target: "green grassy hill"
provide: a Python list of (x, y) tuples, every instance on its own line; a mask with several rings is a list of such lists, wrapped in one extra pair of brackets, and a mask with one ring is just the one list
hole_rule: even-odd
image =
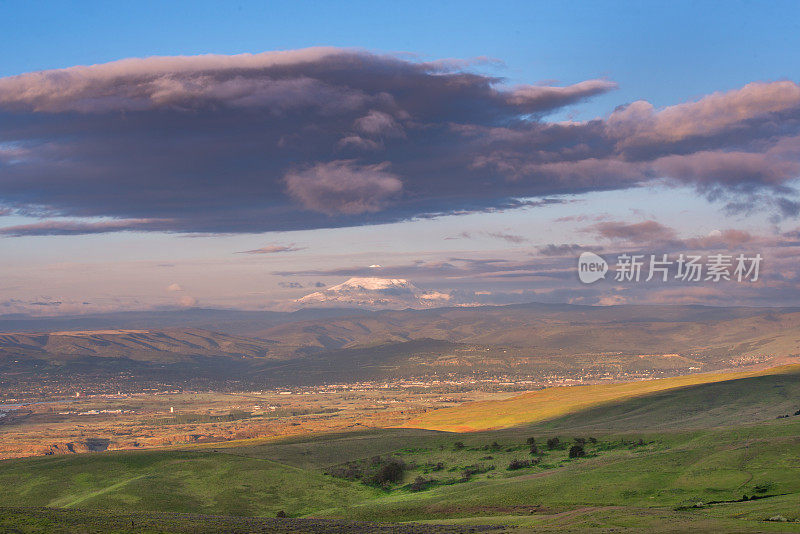
[(305, 515), (321, 508), (357, 503), (375, 497), (379, 492), (374, 489), (325, 476), (312, 470), (306, 470), (268, 460), (210, 451), (149, 451), (50, 457), (37, 457), (0, 463), (0, 501), (6, 507), (35, 506), (106, 510), (123, 512), (142, 511), (183, 512), (274, 517), (281, 510), (288, 509), (295, 515)]
[[(0, 461), (0, 528), (16, 532), (188, 532), (267, 531), (360, 532), (379, 527), (341, 522), (345, 520), (447, 524), (453, 532), (466, 532), (478, 525), (494, 525), (502, 532), (583, 532), (587, 531), (648, 532), (800, 532), (800, 416), (790, 415), (800, 408), (800, 372), (795, 369), (655, 391), (628, 398), (606, 399), (603, 406), (573, 406), (568, 412), (535, 423), (497, 430), (458, 433), (405, 429), (387, 429), (294, 438), (258, 443), (204, 446), (190, 450), (114, 452), (69, 456)], [(404, 466), (398, 478), (381, 486), (367, 485), (367, 474), (391, 462)], [(292, 517), (323, 518), (327, 521), (297, 523), (247, 519), (273, 517), (282, 510)], [(394, 531), (425, 532), (425, 526), (405, 526)], [(569, 451), (580, 443), (583, 453), (572, 457)], [(192, 513), (183, 524), (175, 513)], [(432, 526), (430, 532), (443, 531), (441, 526)]]
[[(571, 520), (587, 511), (606, 515), (604, 522), (593, 518), (594, 526), (626, 526), (651, 529), (668, 516), (689, 525), (699, 519), (713, 523), (716, 518), (724, 519), (716, 528), (725, 532), (733, 524), (741, 531), (765, 528), (763, 520), (778, 514), (790, 519), (800, 519), (800, 422), (782, 420), (765, 424), (721, 430), (668, 433), (630, 433), (602, 435), (588, 458), (569, 459), (564, 452), (547, 453), (548, 464), (510, 472), (500, 468), (489, 475), (471, 482), (436, 487), (428, 491), (395, 493), (351, 507), (341, 507), (324, 513), (368, 520), (410, 521), (423, 519), (506, 524), (587, 526), (582, 519), (573, 525)], [(522, 441), (533, 432), (521, 431), (517, 435), (482, 433), (463, 437), (465, 455), (496, 440), (504, 450)], [(748, 524), (739, 518), (742, 510), (758, 524)], [(578, 433), (560, 433), (562, 441), (571, 441)], [(424, 454), (435, 460), (439, 453), (435, 447)], [(666, 531), (679, 526), (672, 523), (660, 526)], [(524, 452), (516, 451), (516, 457), (525, 457)], [(746, 494), (749, 501), (737, 502)], [(795, 530), (800, 530), (800, 524), (791, 524)], [(753, 495), (764, 498), (750, 500)]]

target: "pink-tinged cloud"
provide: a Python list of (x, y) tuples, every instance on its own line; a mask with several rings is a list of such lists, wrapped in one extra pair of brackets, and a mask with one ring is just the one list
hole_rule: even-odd
[(331, 215), (344, 214), (352, 215), (379, 211), (388, 201), (402, 190), (403, 184), (399, 178), (387, 170), (388, 163), (365, 166), (361, 166), (352, 161), (334, 161), (327, 163), (322, 163), (306, 169), (288, 173), (285, 178), (287, 191), (291, 197), (295, 199), (306, 209)]
[(778, 186), (800, 175), (800, 162), (786, 159), (767, 153), (705, 151), (687, 155), (673, 155), (660, 158), (653, 162), (652, 167), (656, 173), (687, 183), (725, 185), (733, 187), (744, 185), (748, 187), (755, 187), (759, 185)]
[[(728, 250), (741, 249), (746, 246), (751, 250), (753, 246), (764, 247), (775, 247), (782, 241), (778, 238), (754, 235), (746, 230), (732, 229), (714, 230), (706, 235), (681, 238), (674, 229), (654, 220), (648, 220), (639, 222), (613, 221), (604, 221), (588, 226), (580, 231), (602, 239), (616, 241), (615, 246), (619, 246), (626, 242), (635, 248), (644, 246), (652, 248), (651, 252)], [(583, 248), (575, 245), (561, 245), (565, 251), (579, 251)], [(550, 244), (548, 249), (557, 252), (562, 249)], [(587, 250), (594, 250), (590, 246)]]
[(786, 112), (797, 113), (800, 109), (800, 85), (790, 81), (749, 83), (740, 89), (708, 95), (694, 102), (683, 103), (658, 110), (646, 101), (637, 101), (611, 114), (607, 121), (608, 128), (622, 145), (635, 144), (668, 143), (675, 142), (688, 138), (715, 135), (727, 130), (736, 129), (748, 130), (748, 121)]
[(674, 230), (656, 221), (650, 220), (642, 222), (632, 223), (614, 221), (600, 222), (586, 229), (587, 232), (595, 233), (598, 237), (606, 239), (617, 239), (637, 242), (652, 243), (674, 239), (676, 234)]
[(691, 250), (712, 249), (739, 249), (745, 245), (756, 244), (756, 243), (767, 244), (766, 240), (753, 235), (749, 232), (743, 230), (731, 229), (713, 231), (705, 236), (686, 239), (684, 241), (686, 247)]
[[(269, 52), (258, 54), (182, 56), (170, 57), (130, 58), (99, 65), (79, 66), (56, 70), (35, 72), (0, 79), (0, 105), (11, 110), (59, 113), (64, 112), (99, 113), (111, 111), (136, 111), (174, 106), (190, 108), (192, 100), (197, 104), (215, 101), (241, 106), (253, 106), (272, 100), (288, 101), (287, 96), (293, 90), (308, 89), (298, 78), (284, 83), (265, 78), (255, 83), (240, 73), (310, 64), (341, 55), (343, 50), (322, 47), (298, 50)], [(304, 83), (314, 83), (311, 78)], [(309, 93), (300, 91), (298, 96)]]
[(403, 137), (404, 133), (403, 129), (391, 115), (378, 111), (370, 110), (368, 114), (356, 120), (354, 124), (355, 129), (363, 134), (371, 136), (387, 136), (392, 137), (396, 136)]
[(617, 84), (613, 81), (600, 79), (593, 79), (562, 87), (554, 86), (525, 85), (514, 88), (507, 97), (509, 103), (534, 112), (553, 109), (578, 102), (587, 98), (608, 92), (617, 88)]

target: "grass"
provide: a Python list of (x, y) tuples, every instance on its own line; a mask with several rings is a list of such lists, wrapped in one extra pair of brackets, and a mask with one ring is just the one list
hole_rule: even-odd
[(375, 496), (375, 490), (272, 461), (222, 453), (173, 451), (167, 452), (148, 452), (144, 451), (70, 456), (33, 458), (0, 462), (0, 501), (5, 506), (42, 506), (123, 511), (185, 512), (255, 516), (274, 516), (282, 510), (291, 515), (306, 515), (318, 509), (349, 503), (356, 503)]
[[(602, 408), (588, 417), (603, 413), (605, 409), (617, 406), (624, 401), (639, 398), (646, 398), (645, 407), (649, 410), (652, 395), (657, 393), (756, 377), (760, 375), (789, 377), (784, 381), (797, 386), (800, 375), (800, 365), (781, 367), (759, 372), (700, 374), (637, 382), (549, 388), (516, 396), (509, 399), (466, 403), (460, 406), (432, 411), (406, 423), (404, 427), (444, 431), (468, 432), (510, 427), (556, 419), (579, 413), (586, 418), (585, 409)], [(743, 389), (734, 383), (732, 390), (741, 393)], [(696, 406), (683, 406), (690, 413)], [(651, 421), (660, 421), (650, 415), (644, 416)], [(764, 404), (756, 399), (755, 405)]]
[[(476, 525), (498, 525), (503, 532), (580, 532), (613, 529), (623, 532), (800, 532), (800, 417), (776, 418), (800, 407), (800, 373), (796, 367), (774, 372), (697, 384), (698, 376), (637, 387), (560, 388), (556, 393), (539, 392), (538, 399), (564, 399), (565, 389), (577, 394), (570, 412), (555, 417), (552, 406), (533, 406), (526, 397), (493, 403), (502, 407), (529, 407), (522, 419), (548, 414), (548, 418), (520, 426), (469, 433), (456, 433), (411, 429), (373, 430), (168, 451), (110, 452), (71, 456), (28, 458), (0, 463), (0, 531), (39, 532), (98, 532), (246, 532), (255, 530), (331, 532), (372, 528), (350, 524), (344, 520), (449, 524), (458, 532)], [(367, 467), (375, 456), (399, 460), (407, 467), (402, 479), (381, 489), (343, 478), (334, 467)], [(294, 517), (326, 518), (317, 523), (253, 523), (252, 517), (272, 518), (281, 510)], [(586, 439), (586, 458), (569, 458), (567, 450), (577, 437)], [(513, 459), (535, 459), (539, 462), (513, 470), (506, 469)], [(546, 441), (557, 435), (564, 446), (549, 451)], [(526, 440), (533, 436), (541, 453), (531, 456)], [(489, 404), (482, 405), (481, 421), (491, 419)], [(186, 519), (185, 526), (175, 513), (202, 514)], [(595, 405), (587, 391), (597, 392), (602, 406)], [(426, 482), (412, 487), (418, 476)], [(495, 422), (508, 415), (501, 410)]]
[[(340, 534), (344, 532), (355, 532), (369, 534), (454, 534), (464, 532), (465, 528), (457, 525), (414, 524), (392, 525), (325, 519), (259, 518), (234, 516), (140, 512), (135, 513), (37, 508), (0, 508), (0, 532), (22, 534), (194, 534), (202, 533), (227, 534), (247, 534), (255, 532), (267, 532), (277, 534)], [(492, 526), (483, 527), (469, 526), (468, 532), (504, 531)]]
[[(386, 454), (403, 447), (413, 447), (420, 443), (437, 442), (445, 433), (412, 429), (373, 429), (359, 431), (321, 434), (283, 438), (263, 442), (235, 444), (229, 447), (223, 443), (213, 445), (217, 449), (228, 453), (250, 457), (267, 459), (300, 468), (322, 470), (331, 465), (376, 455)], [(202, 445), (206, 451), (211, 445)]]
[[(646, 442), (646, 446), (609, 448), (594, 457), (568, 461), (562, 460), (555, 466), (532, 468), (520, 475), (477, 478), (469, 483), (444, 486), (421, 492), (396, 491), (364, 503), (327, 511), (328, 515), (370, 520), (399, 521), (486, 521), (486, 517), (529, 516), (523, 523), (530, 526), (549, 521), (554, 525), (575, 520), (569, 512), (584, 510), (577, 515), (587, 515), (607, 527), (618, 521), (629, 522), (640, 517), (638, 528), (647, 528), (664, 517), (680, 518), (688, 525), (698, 521), (719, 526), (734, 520), (741, 529), (761, 529), (763, 520), (778, 514), (793, 521), (800, 519), (800, 425), (797, 421), (782, 420), (748, 427), (687, 432), (604, 436), (601, 445), (622, 438), (632, 442), (638, 435)], [(467, 445), (476, 445), (492, 436), (488, 433), (475, 436)], [(736, 503), (744, 495), (765, 497), (758, 500)], [(800, 524), (787, 522), (788, 527), (800, 531)], [(615, 519), (600, 521), (598, 513)], [(720, 501), (733, 501), (728, 503), (708, 504)]]

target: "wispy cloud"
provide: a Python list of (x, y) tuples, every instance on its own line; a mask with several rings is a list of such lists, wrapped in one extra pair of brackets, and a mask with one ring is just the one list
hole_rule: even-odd
[(305, 247), (298, 247), (294, 243), (286, 245), (270, 245), (260, 248), (251, 250), (236, 252), (242, 254), (270, 254), (299, 251), (307, 248)]
[(0, 235), (10, 237), (59, 235), (63, 236), (95, 234), (128, 231), (168, 231), (171, 227), (171, 221), (162, 219), (121, 219), (112, 221), (92, 222), (51, 220), (29, 224), (0, 227)]
[(490, 231), (470, 232), (464, 231), (455, 236), (444, 238), (448, 240), (457, 239), (468, 239), (480, 237), (486, 237), (503, 240), (515, 244), (521, 244), (529, 241), (529, 239), (520, 235), (502, 231)]

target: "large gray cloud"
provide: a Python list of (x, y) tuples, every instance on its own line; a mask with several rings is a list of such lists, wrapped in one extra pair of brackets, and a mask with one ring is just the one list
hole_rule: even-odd
[[(788, 182), (799, 175), (800, 88), (795, 82), (753, 83), (741, 89), (658, 110), (644, 101), (621, 107), (605, 118), (584, 122), (547, 122), (547, 114), (616, 87), (609, 80), (588, 80), (565, 86), (528, 85), (506, 88), (500, 79), (469, 71), (469, 66), (458, 62), (418, 62), (356, 50), (318, 48), (249, 55), (146, 58), (0, 78), (0, 209), (58, 218), (2, 230), (5, 235), (75, 234), (117, 231), (248, 232), (357, 225), (439, 214), (502, 209), (526, 204), (525, 198), (631, 187), (662, 179), (693, 185), (710, 195), (735, 194), (739, 203), (767, 197), (784, 215), (793, 213)], [(111, 218), (97, 222), (86, 217)]]

